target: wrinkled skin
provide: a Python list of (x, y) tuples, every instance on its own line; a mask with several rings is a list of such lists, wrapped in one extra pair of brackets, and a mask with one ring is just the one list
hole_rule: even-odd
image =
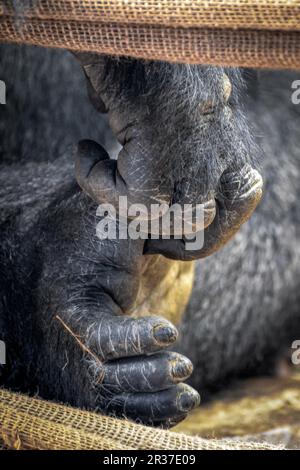
[[(91, 141), (83, 141), (77, 148), (76, 177), (81, 187), (96, 203), (80, 191), (73, 178), (70, 153), (56, 159), (50, 167), (42, 164), (4, 167), (1, 173), (1, 279), (2, 298), (0, 322), (8, 352), (8, 365), (2, 369), (1, 381), (4, 385), (32, 392), (39, 390), (40, 396), (143, 421), (149, 424), (169, 426), (183, 419), (199, 402), (198, 392), (183, 383), (192, 373), (192, 364), (183, 356), (166, 350), (177, 338), (176, 328), (162, 317), (158, 304), (157, 316), (137, 318), (131, 317), (149, 267), (155, 256), (162, 254), (175, 259), (195, 259), (212, 253), (228, 241), (252, 213), (261, 196), (261, 177), (249, 164), (252, 140), (235, 100), (232, 104), (232, 112), (227, 112), (228, 93), (224, 91), (224, 72), (219, 69), (104, 59), (105, 74), (99, 69), (98, 56), (96, 66), (84, 63), (96, 108), (108, 111), (111, 128), (124, 146), (117, 161), (110, 160), (103, 148)], [(185, 252), (183, 240), (137, 240), (99, 241), (95, 235), (97, 202), (109, 202), (115, 205), (119, 194), (128, 196), (130, 202), (144, 203), (148, 207), (152, 202), (207, 203), (208, 216), (204, 248), (199, 252)], [(160, 286), (165, 261), (162, 256), (155, 285)], [(233, 88), (239, 87), (239, 73), (232, 76)]]
[[(47, 213), (22, 236), (15, 236), (15, 250), (25, 244), (25, 237), (31, 240), (28, 250), (20, 251), (20, 258), (13, 261), (11, 268), (16, 269), (17, 265), (23, 266), (21, 273), (14, 271), (15, 293), (4, 314), (4, 321), (14, 324), (10, 337), (6, 338), (8, 355), (16, 348), (22, 365), (11, 369), (4, 368), (4, 374), (9, 373), (4, 382), (13, 387), (18, 381), (15, 375), (25, 373), (23, 387), (33, 390), (38, 385), (41, 396), (58, 399), (79, 406), (102, 410), (108, 413), (130, 417), (151, 424), (168, 426), (184, 418), (188, 412), (200, 402), (196, 391), (182, 383), (192, 372), (192, 363), (182, 355), (165, 350), (177, 340), (177, 329), (161, 316), (158, 307), (157, 316), (137, 318), (129, 315), (135, 304), (138, 290), (143, 289), (142, 275), (153, 258), (143, 256), (143, 241), (100, 242), (95, 235), (96, 207), (69, 178), (69, 186), (60, 191)], [(35, 307), (30, 294), (23, 301), (22, 313), (31, 324), (31, 334), (26, 339), (30, 345), (29, 351), (22, 338), (18, 339), (18, 329), (22, 326), (14, 323), (12, 309), (19, 296), (23, 294), (21, 277), (31, 278), (30, 289), (34, 290)], [(76, 335), (89, 351), (85, 353), (68, 328)], [(158, 275), (156, 285), (161, 281)]]
[[(161, 253), (174, 259), (195, 259), (210, 255), (224, 245), (250, 216), (260, 200), (262, 189), (262, 178), (250, 165), (253, 154), (257, 151), (239, 108), (237, 95), (242, 83), (238, 72), (229, 72), (229, 77), (220, 69), (208, 67), (176, 65), (109, 58), (93, 54), (77, 54), (86, 74), (90, 96), (97, 109), (107, 113), (112, 130), (122, 147), (117, 160), (111, 160), (105, 150), (94, 142), (84, 141), (79, 144), (76, 165), (76, 177), (81, 187), (98, 203), (110, 203), (117, 209), (119, 196), (128, 196), (128, 204), (144, 204), (148, 210), (152, 204), (181, 204), (204, 205), (204, 228), (210, 226), (205, 235), (205, 244), (201, 251), (190, 253), (185, 252), (184, 241), (148, 242), (144, 253)], [(141, 217), (150, 218), (149, 214), (141, 213)], [(235, 95), (230, 103), (232, 87)]]

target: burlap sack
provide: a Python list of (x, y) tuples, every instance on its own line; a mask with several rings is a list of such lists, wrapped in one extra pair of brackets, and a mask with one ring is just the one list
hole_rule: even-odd
[(2, 389), (0, 393), (0, 448), (23, 449), (41, 449), (60, 450), (65, 449), (72, 450), (76, 449), (85, 450), (128, 450), (132, 449), (159, 450), (189, 449), (196, 450), (270, 450), (278, 448), (265, 444), (224, 440), (209, 440), (138, 425), (124, 420), (120, 420), (38, 399), (32, 398)]
[(2, 0), (0, 7), (0, 41), (8, 41), (79, 50), (87, 50), (102, 53), (179, 62), (213, 64), (229, 66), (296, 68), (300, 68), (300, 0), (58, 0), (20, 0), (19, 16), (13, 9), (10, 0)]

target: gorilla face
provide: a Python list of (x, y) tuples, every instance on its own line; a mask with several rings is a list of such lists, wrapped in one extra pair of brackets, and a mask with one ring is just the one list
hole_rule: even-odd
[[(258, 172), (252, 168), (253, 155), (258, 153), (239, 105), (238, 96), (243, 83), (240, 72), (235, 70), (225, 72), (220, 68), (162, 63), (113, 58), (85, 53), (78, 55), (88, 80), (90, 96), (98, 110), (107, 112), (112, 130), (122, 147), (117, 160), (111, 160), (105, 150), (95, 142), (84, 141), (79, 144), (76, 171), (77, 180), (82, 188), (98, 203), (110, 203), (117, 208), (119, 196), (127, 196), (129, 204), (143, 204), (147, 209), (154, 204), (165, 204), (169, 207), (176, 203), (181, 206), (203, 204), (205, 233), (203, 248), (195, 252), (185, 251), (185, 240), (149, 240), (145, 247), (145, 253), (161, 253), (174, 259), (191, 259), (208, 255), (218, 249), (231, 238), (243, 222), (247, 220), (260, 200), (262, 189), (262, 180)], [(188, 235), (195, 230), (192, 226), (182, 235)], [(149, 210), (144, 217), (149, 217)]]

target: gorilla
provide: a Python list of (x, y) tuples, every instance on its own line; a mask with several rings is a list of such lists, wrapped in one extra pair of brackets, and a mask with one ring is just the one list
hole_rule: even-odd
[[(7, 104), (0, 107), (1, 142), (0, 202), (0, 339), (5, 342), (7, 361), (0, 369), (0, 383), (6, 387), (108, 414), (125, 417), (148, 424), (169, 427), (181, 421), (199, 402), (199, 390), (203, 396), (237, 377), (274, 372), (278, 360), (300, 333), (298, 276), (300, 251), (297, 242), (300, 227), (297, 191), (300, 151), (297, 140), (300, 109), (291, 103), (291, 85), (297, 75), (291, 72), (259, 72), (121, 59), (90, 54), (78, 54), (77, 59), (67, 52), (24, 46), (1, 45), (0, 50), (0, 77), (7, 85)], [(130, 204), (142, 203), (147, 207), (154, 203), (202, 203), (204, 208), (204, 246), (198, 250), (186, 250), (186, 235), (169, 239), (149, 236), (145, 239), (99, 239), (96, 230), (99, 219), (97, 208), (100, 203), (116, 205), (119, 195), (127, 195)], [(261, 198), (263, 180), (254, 168), (259, 160), (265, 185), (263, 201), (245, 225)], [(198, 259), (193, 290), (188, 304), (195, 263)]]

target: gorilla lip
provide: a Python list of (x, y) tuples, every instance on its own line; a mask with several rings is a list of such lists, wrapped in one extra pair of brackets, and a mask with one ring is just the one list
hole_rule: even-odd
[(103, 203), (98, 206), (96, 215), (100, 217), (108, 217), (112, 220), (117, 220), (122, 223), (128, 224), (139, 221), (141, 225), (141, 232), (152, 235), (179, 235), (179, 236), (195, 234), (198, 231), (203, 230), (209, 226), (214, 219), (216, 212), (216, 204), (214, 198), (206, 202), (197, 204), (183, 204), (175, 203), (171, 205), (165, 203), (157, 204), (151, 204), (149, 211), (147, 206), (143, 204), (136, 204), (128, 205), (128, 201), (127, 196), (120, 196), (117, 207), (108, 203)]

